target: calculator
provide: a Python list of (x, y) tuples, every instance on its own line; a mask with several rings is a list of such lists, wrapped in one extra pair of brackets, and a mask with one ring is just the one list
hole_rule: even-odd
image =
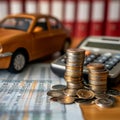
[[(88, 81), (88, 71), (86, 66), (90, 63), (94, 62), (97, 63), (102, 63), (104, 64), (106, 69), (109, 71), (108, 79), (108, 83), (111, 87), (111, 85), (115, 85), (119, 83), (120, 81), (120, 37), (106, 37), (102, 36), (98, 37), (99, 36), (95, 37), (89, 37), (83, 40), (78, 47), (78, 48), (82, 49), (86, 49), (84, 50), (89, 51), (89, 54), (85, 56), (84, 62), (83, 73), (83, 80), (87, 85)], [(52, 62), (51, 65), (50, 64), (52, 70), (56, 75), (60, 77), (64, 77), (65, 70), (66, 58), (66, 54), (64, 54)]]

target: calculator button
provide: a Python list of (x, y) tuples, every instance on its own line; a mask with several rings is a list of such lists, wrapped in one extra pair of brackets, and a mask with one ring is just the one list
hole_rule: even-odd
[(95, 57), (97, 56), (93, 54), (92, 53), (89, 57), (93, 59), (97, 58)]
[(93, 61), (96, 63), (102, 63), (100, 62), (96, 59)]
[(111, 61), (107, 61), (104, 63), (112, 66), (116, 65), (115, 64), (115, 62)]
[(94, 62), (103, 63), (105, 62), (105, 59), (103, 59), (100, 57), (96, 59), (95, 58)]
[(112, 53), (105, 53), (102, 55), (110, 57), (112, 56)]
[(106, 69), (110, 70), (114, 67), (113, 66), (109, 64), (105, 64)]
[(87, 62), (85, 59), (84, 63), (85, 67), (88, 63), (90, 62)]
[(116, 63), (113, 61), (111, 61), (108, 63), (114, 66)]
[(119, 62), (120, 61), (116, 58), (110, 58), (109, 61), (113, 61), (115, 64)]
[(120, 54), (117, 54), (113, 56), (113, 57), (118, 59), (120, 62)]
[(62, 57), (61, 62), (66, 63), (66, 59), (64, 57), (63, 59)]
[(110, 57), (108, 56), (102, 56), (101, 58), (105, 60), (106, 60)]
[(91, 62), (96, 58), (96, 55), (92, 54), (91, 54), (85, 58), (84, 66), (85, 65), (86, 65)]
[(105, 60), (103, 59), (98, 59), (97, 62), (102, 63), (104, 63)]
[(86, 60), (87, 62), (91, 62), (93, 59), (89, 57), (87, 57)]

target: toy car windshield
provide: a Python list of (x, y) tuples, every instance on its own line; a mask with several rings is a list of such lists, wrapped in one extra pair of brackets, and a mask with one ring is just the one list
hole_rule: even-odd
[(32, 19), (24, 18), (16, 18), (12, 17), (14, 18), (8, 18), (1, 22), (0, 25), (1, 28), (11, 29), (15, 29), (25, 31), (27, 31), (31, 23)]

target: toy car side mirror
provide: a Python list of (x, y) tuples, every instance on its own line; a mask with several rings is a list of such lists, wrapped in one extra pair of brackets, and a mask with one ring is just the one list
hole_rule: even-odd
[(38, 27), (35, 27), (33, 31), (34, 33), (41, 32), (43, 30), (42, 27), (36, 26)]

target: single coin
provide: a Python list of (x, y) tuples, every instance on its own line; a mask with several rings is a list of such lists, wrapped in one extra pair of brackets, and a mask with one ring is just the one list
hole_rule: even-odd
[(76, 94), (77, 94), (78, 97), (84, 99), (90, 99), (94, 98), (95, 95), (93, 91), (86, 89), (79, 89)]
[(84, 88), (90, 90), (91, 89), (89, 85), (84, 82)]
[(107, 76), (109, 72), (107, 71), (102, 71), (98, 72), (94, 71), (95, 72), (90, 72), (88, 73), (92, 76), (97, 76), (95, 77), (99, 76), (106, 77)]
[(53, 84), (52, 89), (57, 90), (62, 90), (66, 89), (66, 86), (61, 84), (56, 84), (58, 85), (54, 85)]
[(66, 69), (65, 73), (66, 72), (71, 73), (71, 72), (76, 74), (77, 73), (78, 74), (83, 72), (83, 71), (79, 69), (78, 70), (68, 69), (70, 68)]
[(63, 92), (59, 90), (51, 90), (47, 92), (47, 95), (53, 97), (59, 97), (63, 95)]
[(98, 87), (94, 88), (91, 87), (91, 90), (94, 91), (95, 94), (101, 94), (106, 92), (107, 88), (101, 89), (103, 88), (96, 88)]
[(70, 54), (70, 53), (77, 54), (85, 54), (85, 50), (84, 49), (76, 48), (70, 48), (69, 50), (68, 48), (66, 52)]
[(99, 99), (106, 98), (108, 98), (109, 95), (105, 93), (98, 93), (100, 94), (96, 94), (95, 97)]
[(110, 95), (108, 98), (112, 100), (114, 104), (116, 101), (117, 101), (115, 97)]
[(65, 69), (74, 70), (83, 70), (83, 66), (74, 66), (74, 64), (70, 63), (68, 65), (67, 63), (65, 67), (67, 68)]
[(82, 77), (82, 73), (77, 73), (69, 72), (65, 72), (65, 75), (71, 77)]
[(120, 96), (120, 91), (116, 89), (109, 89), (108, 91), (107, 89), (107, 94), (113, 95), (116, 96)]
[(97, 94), (96, 93), (95, 98), (99, 99), (103, 99), (106, 98), (110, 99), (114, 102), (116, 102), (116, 98), (115, 97), (105, 93), (100, 93), (102, 94)]
[(92, 85), (106, 85), (107, 87), (107, 79), (106, 81), (104, 80), (105, 81), (93, 80), (89, 80), (89, 83)]
[(106, 82), (108, 75), (103, 75), (93, 74), (89, 73), (89, 76), (88, 76), (90, 80), (95, 80), (104, 81), (105, 80)]
[(77, 99), (76, 98), (75, 103), (86, 104), (94, 104), (95, 102), (94, 103), (95, 98), (93, 99)]
[(63, 91), (66, 96), (68, 96), (75, 97), (76, 95), (77, 90), (75, 89), (70, 89), (68, 88)]
[(91, 63), (87, 65), (88, 70), (89, 69), (95, 70), (98, 69), (96, 70), (100, 69), (103, 69), (104, 71), (104, 64), (100, 63)]
[(82, 77), (78, 76), (80, 77), (73, 77), (66, 75), (64, 75), (64, 78), (66, 82), (70, 82), (75, 83), (82, 82)]
[(74, 97), (66, 96), (61, 96), (58, 101), (63, 104), (70, 104), (74, 103), (75, 98)]
[(108, 98), (99, 98), (101, 99), (96, 99), (95, 101), (96, 105), (102, 108), (108, 107), (112, 107), (114, 102), (110, 99)]
[(68, 82), (67, 83), (67, 88), (74, 89), (78, 89), (83, 88), (83, 83), (81, 82), (76, 83)]
[(54, 97), (50, 98), (50, 100), (54, 102), (58, 102), (59, 97)]
[(105, 68), (101, 69), (95, 69), (97, 68), (91, 69), (88, 68), (89, 72), (93, 73), (94, 72), (99, 72), (106, 71), (106, 69)]
[(95, 85), (89, 84), (89, 86), (93, 89), (98, 90), (102, 89), (100, 90), (107, 89), (107, 85), (106, 84), (104, 85)]
[(74, 61), (78, 62), (79, 60), (79, 62), (83, 61), (84, 57), (84, 55), (77, 55), (73, 54), (71, 55), (67, 55), (67, 57), (66, 61), (67, 59), (71, 61), (71, 60)]

